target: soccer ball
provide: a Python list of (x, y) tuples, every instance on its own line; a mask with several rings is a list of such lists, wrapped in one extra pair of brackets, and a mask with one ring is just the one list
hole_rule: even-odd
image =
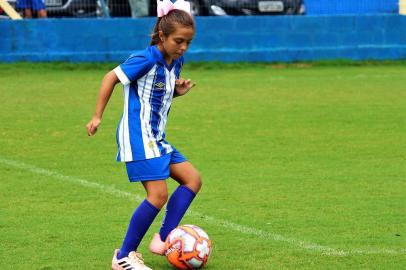
[(169, 234), (165, 242), (166, 248), (165, 254), (170, 264), (171, 264), (178, 269), (186, 270), (191, 269), (201, 269), (206, 264), (211, 253), (211, 241), (205, 231), (199, 227), (194, 225), (183, 225), (176, 228)]

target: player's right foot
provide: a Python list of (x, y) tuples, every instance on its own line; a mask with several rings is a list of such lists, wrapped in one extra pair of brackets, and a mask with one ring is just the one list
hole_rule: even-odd
[(165, 242), (162, 241), (160, 235), (157, 233), (155, 233), (153, 238), (149, 246), (150, 251), (155, 254), (162, 256), (164, 256), (165, 252)]
[(141, 254), (137, 252), (130, 252), (128, 256), (121, 259), (117, 259), (117, 256), (119, 251), (120, 250), (116, 249), (112, 260), (112, 269), (115, 270), (153, 270), (145, 265)]

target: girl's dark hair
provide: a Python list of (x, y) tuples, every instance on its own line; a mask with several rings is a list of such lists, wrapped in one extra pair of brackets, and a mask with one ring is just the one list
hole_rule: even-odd
[(168, 36), (174, 32), (175, 32), (177, 25), (185, 27), (190, 27), (195, 29), (195, 24), (193, 19), (191, 15), (186, 12), (182, 10), (174, 10), (170, 11), (167, 15), (158, 18), (151, 35), (151, 41), (150, 45), (157, 45), (160, 41), (159, 35), (159, 31), (162, 31), (165, 36)]

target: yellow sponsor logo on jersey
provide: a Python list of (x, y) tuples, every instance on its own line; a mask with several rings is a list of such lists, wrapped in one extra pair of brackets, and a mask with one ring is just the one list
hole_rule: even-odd
[(150, 141), (148, 144), (148, 146), (152, 149), (154, 149), (155, 145), (155, 142), (154, 141)]

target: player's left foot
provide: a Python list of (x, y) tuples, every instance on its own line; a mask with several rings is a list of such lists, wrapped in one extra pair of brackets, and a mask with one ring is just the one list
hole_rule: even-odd
[(164, 256), (165, 252), (165, 242), (162, 241), (159, 234), (157, 233), (155, 233), (153, 238), (149, 246), (150, 251), (155, 254), (162, 256)]

